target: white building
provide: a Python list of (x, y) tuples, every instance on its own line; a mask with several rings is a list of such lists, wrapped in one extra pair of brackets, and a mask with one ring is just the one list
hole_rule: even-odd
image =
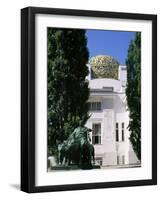
[(90, 64), (89, 67), (89, 76), (88, 76), (90, 91), (89, 106), (90, 104), (90, 112), (91, 116), (87, 122), (86, 126), (92, 129), (91, 138), (92, 143), (95, 149), (95, 158), (96, 162), (103, 166), (129, 165), (137, 164), (140, 163), (137, 158), (132, 148), (129, 138), (130, 134), (127, 128), (129, 121), (125, 91), (126, 81), (126, 66), (119, 66), (118, 78), (119, 80), (104, 78), (99, 78), (91, 79), (91, 73)]

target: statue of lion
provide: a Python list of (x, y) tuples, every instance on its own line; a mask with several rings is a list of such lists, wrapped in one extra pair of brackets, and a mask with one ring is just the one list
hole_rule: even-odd
[(88, 128), (83, 126), (79, 126), (73, 131), (66, 141), (65, 141), (59, 146), (60, 152), (60, 164), (64, 164), (69, 166), (69, 165), (73, 164), (78, 166), (84, 169), (88, 169), (92, 168), (92, 161), (93, 163), (95, 162), (94, 153), (94, 148), (92, 144), (89, 142), (91, 141), (89, 133), (92, 130)]

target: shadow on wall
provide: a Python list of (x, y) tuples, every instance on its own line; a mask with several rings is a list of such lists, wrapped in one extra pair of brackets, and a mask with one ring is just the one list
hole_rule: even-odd
[(17, 190), (20, 190), (20, 185), (18, 184), (10, 184), (10, 188), (11, 187)]

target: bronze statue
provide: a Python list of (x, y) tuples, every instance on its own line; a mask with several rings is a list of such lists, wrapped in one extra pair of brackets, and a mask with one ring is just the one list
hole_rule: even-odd
[(92, 167), (92, 163), (93, 165), (95, 161), (94, 154), (94, 148), (92, 144), (89, 142), (91, 141), (89, 133), (91, 132), (91, 129), (88, 128), (83, 126), (79, 126), (73, 131), (66, 141), (65, 141), (59, 146), (60, 152), (60, 164), (63, 164), (68, 166), (71, 165), (76, 165), (81, 168), (86, 169), (91, 169)]

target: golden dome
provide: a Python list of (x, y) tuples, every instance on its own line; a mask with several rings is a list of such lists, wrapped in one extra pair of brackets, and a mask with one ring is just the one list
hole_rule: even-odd
[(118, 79), (118, 69), (119, 65), (118, 61), (113, 58), (113, 57), (106, 55), (98, 55), (94, 57), (93, 57), (89, 60), (89, 64), (91, 65), (92, 72), (94, 77), (97, 78), (107, 78)]

